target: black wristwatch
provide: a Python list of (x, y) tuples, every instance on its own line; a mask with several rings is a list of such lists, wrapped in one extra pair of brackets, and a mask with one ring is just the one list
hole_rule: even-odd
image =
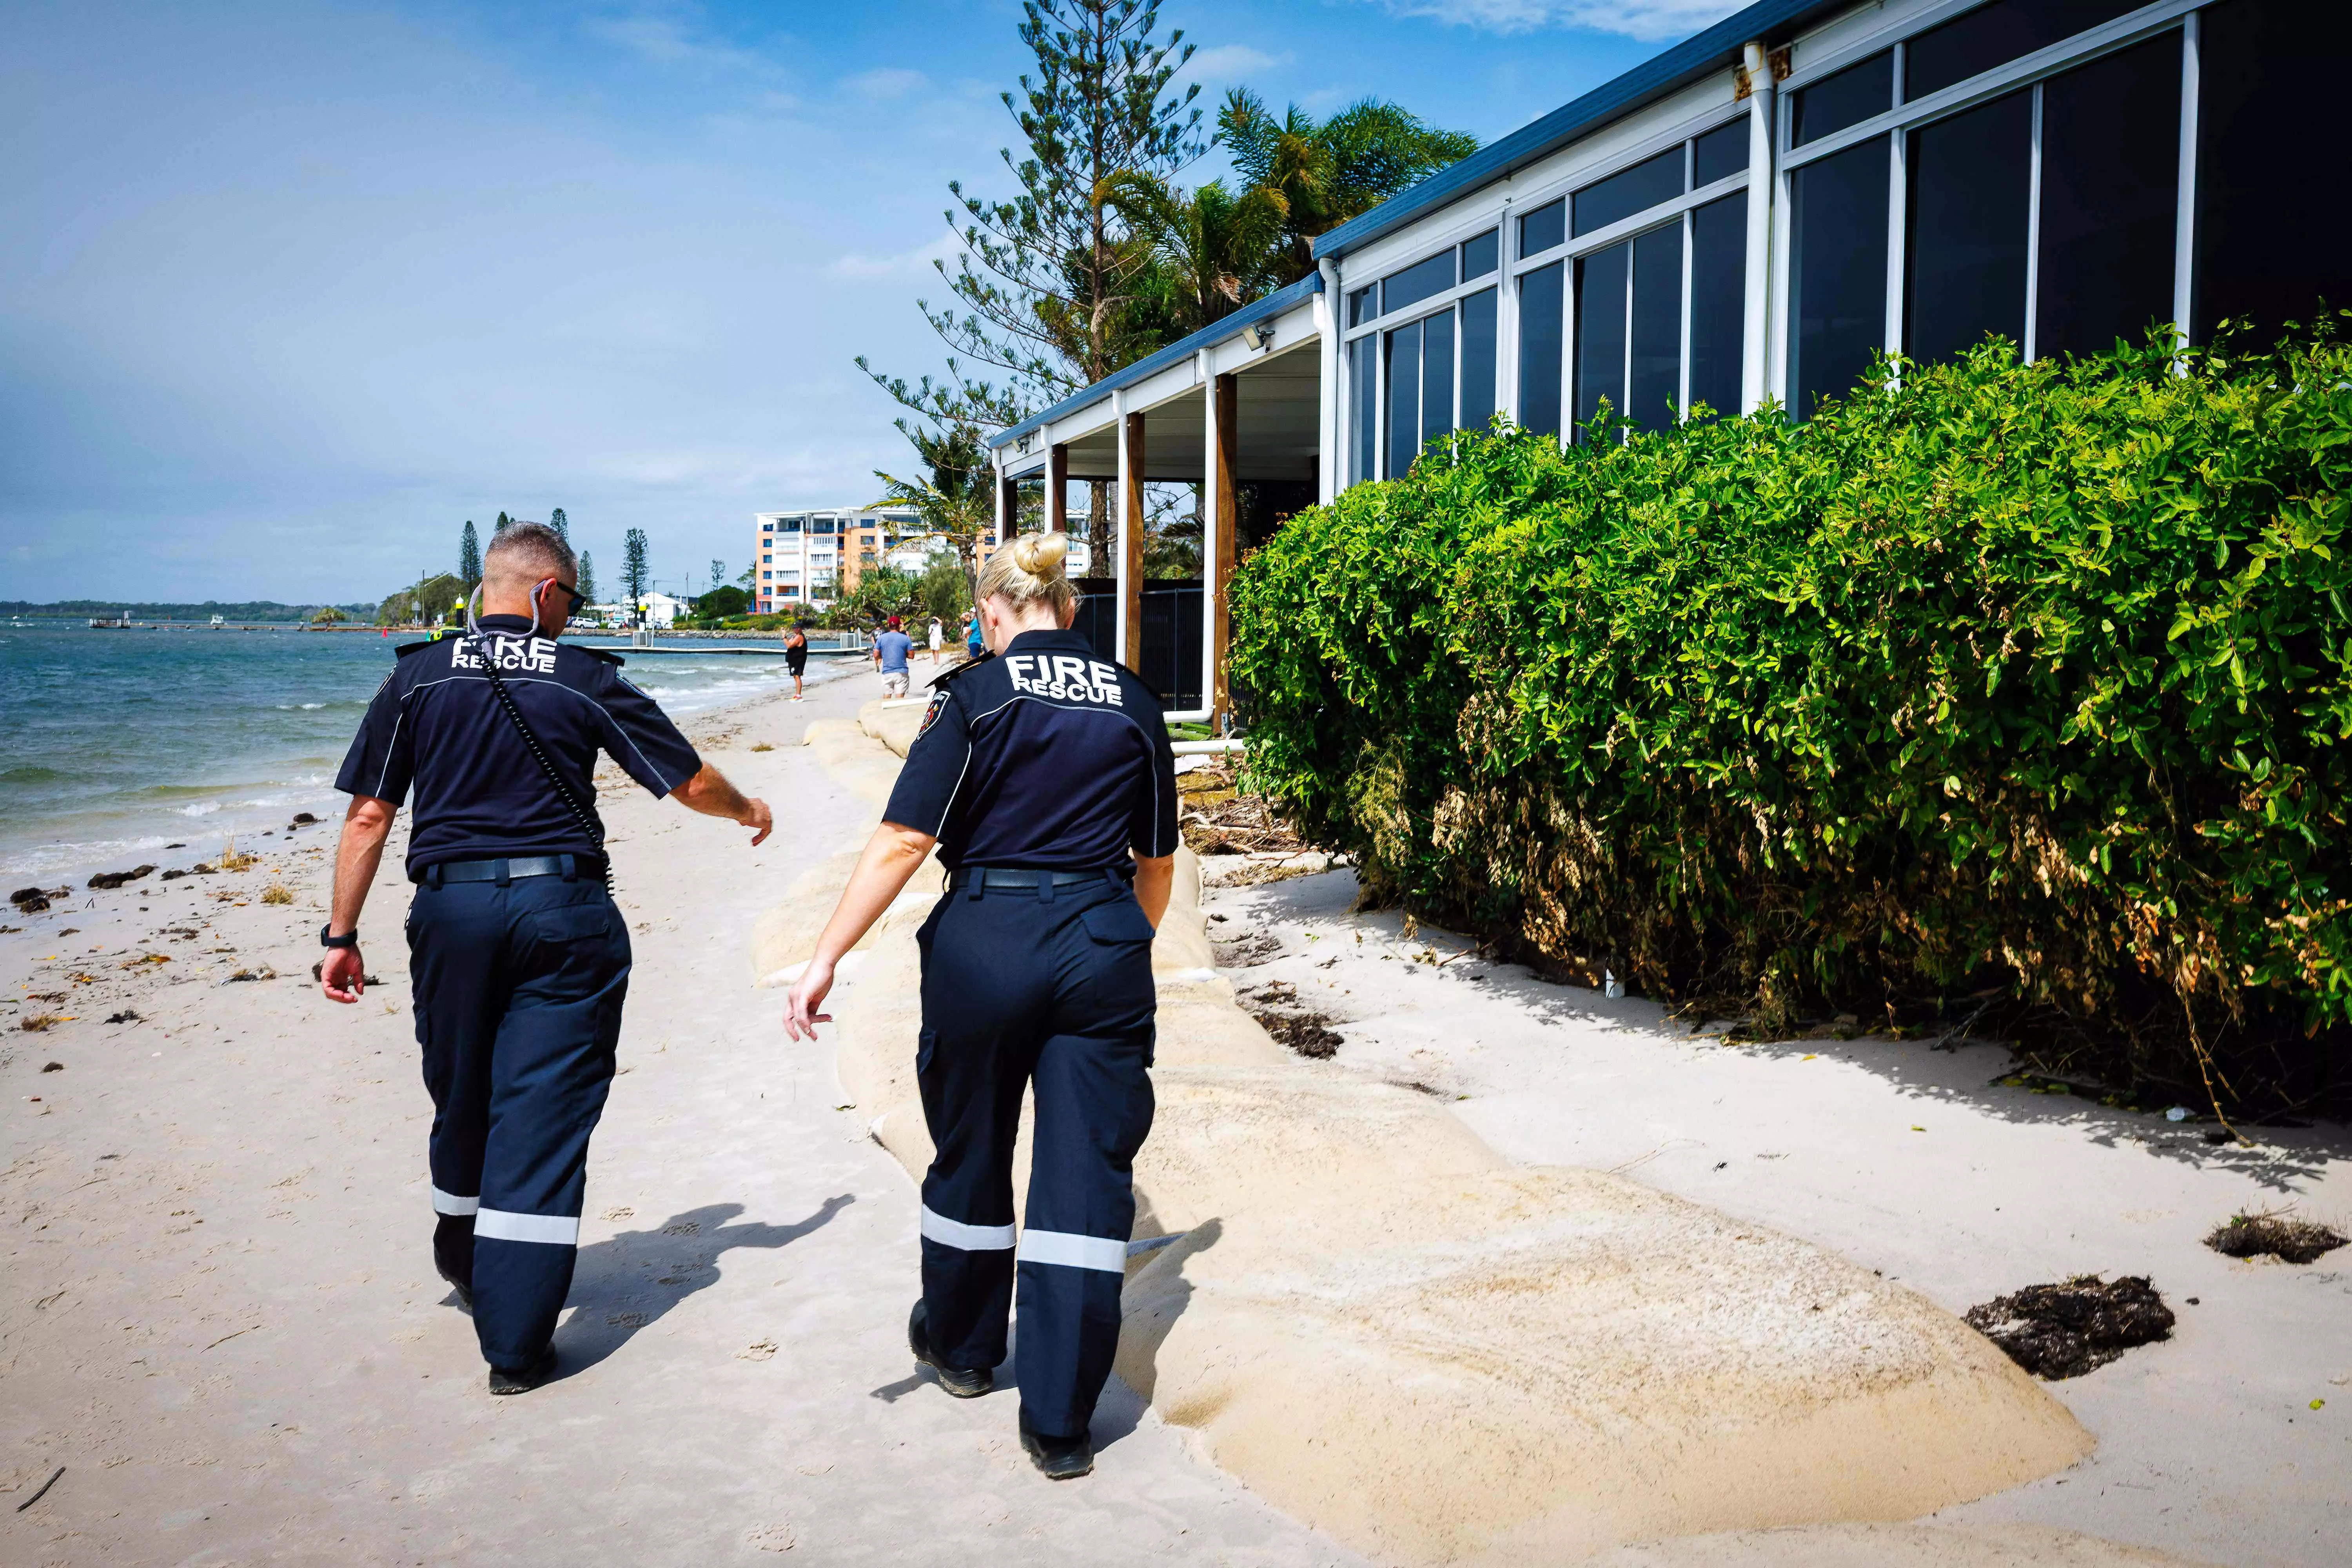
[(356, 949), (359, 944), (357, 930), (340, 937), (331, 934), (331, 921), (320, 927), (320, 940), (322, 947), (331, 949)]

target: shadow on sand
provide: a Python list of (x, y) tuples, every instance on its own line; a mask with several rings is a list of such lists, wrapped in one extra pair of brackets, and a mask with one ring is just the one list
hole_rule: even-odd
[(782, 1247), (824, 1226), (856, 1198), (844, 1194), (825, 1199), (809, 1217), (793, 1224), (730, 1223), (743, 1212), (742, 1205), (730, 1203), (704, 1205), (672, 1216), (657, 1227), (625, 1231), (580, 1249), (569, 1301), (571, 1315), (558, 1329), (554, 1342), (562, 1358), (559, 1377), (567, 1377), (597, 1364), (690, 1296), (719, 1281), (719, 1258), (723, 1253), (740, 1248), (769, 1250)]
[[(1545, 980), (1522, 965), (1496, 962), (1475, 952), (1473, 939), (1424, 923), (1407, 940), (1398, 910), (1357, 910), (1354, 871), (1341, 869), (1247, 888), (1230, 905), (1235, 934), (1286, 923), (1320, 935), (1318, 955), (1341, 944), (1332, 939), (1346, 931), (1403, 949), (1427, 950), (1444, 963), (1442, 978), (1468, 984), (1543, 1022), (1595, 1024), (1681, 1046), (1738, 1050), (1765, 1058), (1832, 1056), (1873, 1072), (1907, 1098), (1962, 1106), (2014, 1124), (2065, 1124), (2098, 1145), (2135, 1144), (2153, 1155), (2200, 1168), (2230, 1170), (2283, 1194), (2352, 1154), (2352, 1128), (2332, 1123), (2298, 1127), (2247, 1125), (2252, 1144), (2208, 1142), (2209, 1122), (2171, 1123), (2157, 1111), (2117, 1109), (2080, 1095), (2042, 1092), (1996, 1082), (2018, 1069), (2006, 1044), (1962, 1037), (1939, 1049), (1927, 1042), (1860, 1034), (1851, 1040), (1791, 1039), (1728, 1045), (1665, 1016), (1663, 1005), (1639, 997), (1608, 998), (1588, 988)], [(1303, 956), (1299, 941), (1278, 939), (1240, 958), (1253, 965)], [(1212, 939), (1232, 942), (1213, 921)]]

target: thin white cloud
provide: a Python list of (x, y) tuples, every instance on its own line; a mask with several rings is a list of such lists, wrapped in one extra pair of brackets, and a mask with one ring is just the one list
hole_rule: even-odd
[(698, 37), (681, 22), (671, 17), (646, 13), (592, 18), (582, 25), (589, 36), (628, 51), (655, 65), (738, 69), (763, 67), (766, 62), (751, 52)]
[(1727, 0), (1381, 0), (1390, 11), (1505, 34), (1559, 29), (1580, 29), (1617, 34), (1647, 42), (1682, 39), (1741, 8)]
[(955, 235), (945, 231), (932, 240), (904, 253), (877, 257), (853, 253), (838, 258), (825, 268), (829, 276), (857, 280), (898, 279), (926, 279), (937, 277), (933, 262), (954, 258), (961, 247)]
[(1287, 52), (1277, 57), (1244, 44), (1226, 44), (1199, 49), (1186, 65), (1182, 74), (1207, 86), (1223, 86), (1240, 83), (1247, 78), (1289, 63), (1294, 57)]
[(873, 100), (894, 100), (908, 97), (928, 87), (929, 79), (922, 71), (906, 68), (879, 68), (863, 72), (849, 78), (845, 85), (856, 95)]

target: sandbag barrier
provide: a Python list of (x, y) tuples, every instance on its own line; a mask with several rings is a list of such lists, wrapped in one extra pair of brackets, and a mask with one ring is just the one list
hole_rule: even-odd
[[(1401, 1564), (1570, 1561), (1625, 1542), (1784, 1525), (1906, 1520), (2067, 1468), (2094, 1446), (2072, 1415), (1982, 1337), (1923, 1298), (1811, 1245), (1605, 1173), (1512, 1165), (1427, 1096), (1292, 1057), (1241, 1010), (1213, 967), (1200, 909), (1200, 862), (1185, 849), (1152, 956), (1160, 988), (1156, 1124), (1136, 1163), (1138, 1244), (1129, 1262), (1118, 1373), (1221, 1466), (1282, 1509), (1375, 1559)], [(845, 963), (835, 998), (840, 1080), (883, 1146), (918, 1180), (933, 1154), (915, 1088), (920, 960), (913, 936), (940, 888), (928, 866)], [(856, 722), (819, 721), (805, 739), (840, 784), (880, 804), (921, 711), (870, 703)], [(753, 974), (768, 985), (797, 974), (856, 858), (849, 851), (804, 875), (754, 932)], [(1026, 1191), (1026, 1128), (1015, 1170), (1016, 1199)]]

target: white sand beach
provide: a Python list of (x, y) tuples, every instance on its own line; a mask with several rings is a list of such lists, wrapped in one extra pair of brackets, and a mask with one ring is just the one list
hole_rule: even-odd
[[(260, 839), (254, 869), (76, 893), (0, 939), (0, 1076), (6, 1096), (7, 1289), (0, 1302), (0, 1559), (12, 1563), (341, 1562), (820, 1562), (1339, 1563), (1363, 1560), (1205, 1462), (1201, 1444), (1115, 1383), (1098, 1424), (1099, 1468), (1083, 1483), (1045, 1484), (1018, 1451), (1010, 1392), (962, 1405), (913, 1374), (902, 1337), (916, 1262), (916, 1192), (836, 1079), (831, 1051), (784, 1045), (778, 993), (751, 988), (751, 931), (793, 880), (860, 837), (877, 813), (798, 742), (809, 720), (849, 717), (879, 682), (857, 676), (700, 718), (690, 728), (711, 759), (777, 811), (769, 845), (609, 780), (604, 803), (636, 963), (617, 1082), (591, 1157), (588, 1211), (558, 1382), (519, 1400), (488, 1397), (469, 1326), (431, 1269), (420, 1084), (397, 925), (405, 890), (389, 865), (363, 929), (374, 985), (360, 1007), (333, 1007), (309, 984), (334, 824)], [(1651, 1005), (1543, 983), (1427, 931), (1407, 938), (1394, 914), (1355, 914), (1345, 871), (1206, 895), (1221, 973), (1244, 992), (1280, 979), (1335, 1022), (1340, 1074), (1416, 1085), (1507, 1160), (1602, 1170), (1819, 1245), (1950, 1309), (2087, 1269), (2150, 1274), (2181, 1318), (2174, 1335), (2084, 1377), (2047, 1385), (2099, 1443), (2074, 1468), (1927, 1521), (1623, 1547), (1621, 1563), (2333, 1563), (2352, 1518), (2352, 1272), (2221, 1259), (2196, 1239), (2238, 1206), (2294, 1200), (2312, 1217), (2345, 1219), (2352, 1181), (2342, 1130), (2264, 1133), (2256, 1150), (2207, 1145), (2197, 1129), (1989, 1085), (2001, 1053), (1853, 1040), (1735, 1048), (1677, 1037)], [(2076, 1531), (2171, 1555), (2142, 1557), (2074, 1537)]]

